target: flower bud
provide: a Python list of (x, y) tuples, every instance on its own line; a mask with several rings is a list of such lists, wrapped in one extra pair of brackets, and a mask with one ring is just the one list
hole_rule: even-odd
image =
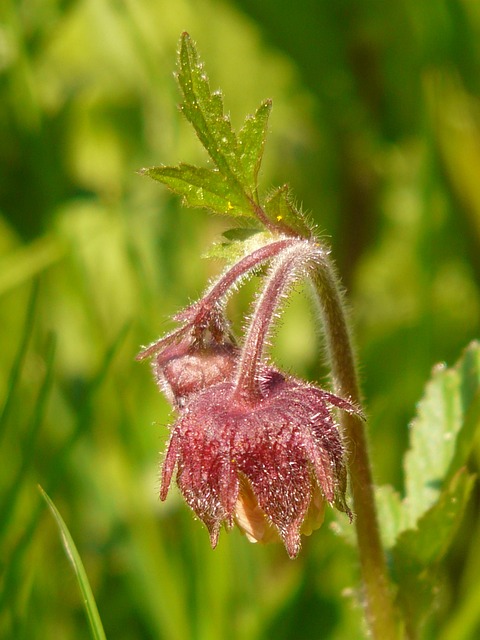
[(191, 337), (187, 337), (178, 343), (169, 345), (156, 355), (153, 364), (153, 370), (156, 381), (171, 403), (181, 409), (190, 395), (216, 383), (223, 382), (231, 378), (236, 363), (237, 349), (231, 341), (220, 343), (211, 338), (202, 344), (198, 341), (194, 341)]

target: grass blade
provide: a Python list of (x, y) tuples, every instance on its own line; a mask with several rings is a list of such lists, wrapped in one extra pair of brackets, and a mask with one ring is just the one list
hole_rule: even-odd
[[(109, 372), (113, 360), (124, 340), (130, 326), (126, 324), (119, 333), (115, 340), (107, 350), (99, 370), (90, 382), (85, 393), (85, 399), (82, 405), (82, 410), (77, 415), (77, 421), (73, 431), (53, 457), (49, 474), (46, 479), (46, 484), (49, 492), (54, 491), (62, 478), (71, 453), (77, 443), (86, 432), (87, 427), (91, 420), (94, 396), (101, 387)], [(42, 506), (38, 502), (38, 506), (33, 509), (29, 519), (17, 543), (10, 553), (7, 564), (2, 576), (2, 581), (0, 585), (0, 611), (7, 610), (13, 606), (12, 602), (20, 584), (23, 578), (25, 557), (35, 534), (42, 511)]]
[(106, 640), (106, 638), (103, 627), (85, 569), (70, 533), (65, 523), (53, 502), (39, 484), (39, 489), (55, 519), (61, 535), (61, 539), (68, 558), (72, 565), (81, 591), (85, 608), (92, 633), (92, 637), (96, 640)]

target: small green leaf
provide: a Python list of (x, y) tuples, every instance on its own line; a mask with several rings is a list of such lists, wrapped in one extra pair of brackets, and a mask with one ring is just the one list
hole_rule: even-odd
[(454, 476), (449, 484), (442, 492), (437, 502), (419, 520), (415, 529), (408, 529), (400, 535), (392, 552), (395, 578), (399, 586), (398, 598), (405, 615), (405, 619), (412, 629), (417, 629), (430, 610), (436, 594), (437, 584), (436, 575), (439, 563), (450, 545), (461, 519), (476, 477), (462, 469)]
[(264, 209), (267, 216), (275, 225), (280, 230), (282, 230), (289, 235), (293, 234), (302, 236), (306, 238), (310, 238), (312, 234), (311, 230), (306, 222), (302, 213), (297, 209), (293, 203), (288, 185), (284, 185), (275, 190), (266, 200), (264, 204)]
[(252, 194), (246, 190), (246, 180), (243, 172), (244, 168), (240, 159), (241, 155), (237, 138), (233, 131), (229, 117), (224, 113), (223, 99), (220, 92), (211, 92), (208, 79), (203, 64), (199, 59), (196, 49), (189, 35), (184, 33), (181, 39), (179, 57), (179, 68), (177, 76), (184, 100), (181, 106), (182, 112), (194, 128), (202, 144), (227, 182), (233, 198), (242, 202), (242, 208), (253, 217), (251, 202)]
[(141, 173), (163, 183), (174, 192), (182, 196), (186, 205), (193, 207), (202, 207), (207, 208), (216, 213), (225, 214), (233, 217), (240, 216), (251, 217), (251, 212), (245, 208), (245, 202), (243, 198), (239, 198), (237, 193), (231, 191), (230, 186), (225, 178), (219, 171), (203, 168), (181, 163), (175, 167), (166, 166), (144, 169)]
[[(293, 204), (287, 187), (280, 188), (268, 198), (263, 209), (258, 196), (258, 175), (262, 160), (272, 104), (270, 100), (263, 101), (253, 116), (247, 117), (237, 137), (225, 110), (221, 91), (212, 92), (203, 64), (189, 35), (186, 31), (181, 37), (178, 55), (178, 66), (177, 79), (183, 98), (181, 111), (194, 128), (200, 141), (215, 164), (215, 169), (201, 169), (184, 164), (174, 167), (155, 167), (143, 170), (143, 173), (165, 184), (176, 193), (184, 197), (186, 205), (194, 207), (205, 207), (216, 213), (259, 221), (269, 229), (277, 233), (311, 238), (311, 231), (302, 214)], [(218, 249), (214, 249), (210, 255), (218, 255)]]
[(267, 132), (268, 121), (272, 106), (271, 100), (267, 100), (260, 105), (254, 116), (248, 116), (243, 126), (238, 135), (238, 141), (240, 152), (240, 159), (247, 188), (253, 196), (258, 204), (257, 192), (258, 174), (262, 160)]
[(449, 483), (461, 467), (465, 465), (480, 424), (480, 346), (478, 342), (472, 342), (454, 367), (448, 369), (442, 366), (437, 367), (426, 387), (424, 396), (418, 406), (418, 414), (411, 426), (410, 448), (405, 457), (406, 495), (403, 501), (390, 485), (376, 488), (376, 498), (382, 538), (386, 548), (391, 548), (400, 534), (407, 529), (414, 529), (419, 518), (438, 501), (443, 487)]
[(106, 640), (105, 634), (92, 591), (82, 561), (69, 531), (64, 521), (53, 502), (44, 490), (39, 486), (40, 491), (55, 519), (61, 535), (61, 539), (66, 552), (67, 557), (72, 565), (79, 585), (93, 638), (96, 640)]
[(411, 425), (410, 448), (405, 457), (405, 476), (406, 492), (405, 505), (407, 509), (409, 526), (413, 527), (417, 521), (438, 499), (446, 477), (451, 477), (465, 462), (480, 422), (480, 344), (472, 343), (467, 349), (455, 367), (448, 369), (441, 365), (435, 369), (431, 380), (427, 385), (424, 397), (419, 404), (417, 415)]

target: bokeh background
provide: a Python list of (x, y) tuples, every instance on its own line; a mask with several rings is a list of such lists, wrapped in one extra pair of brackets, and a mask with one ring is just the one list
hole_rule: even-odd
[[(223, 220), (185, 209), (164, 188), (135, 173), (140, 167), (182, 161), (206, 164), (206, 155), (177, 110), (179, 97), (173, 76), (179, 34), (186, 29), (196, 41), (214, 87), (222, 87), (235, 126), (267, 96), (274, 104), (261, 180), (263, 193), (287, 181), (330, 245), (348, 292), (366, 402), (376, 481), (402, 489), (402, 456), (408, 444), (408, 426), (434, 363), (454, 363), (467, 343), (480, 335), (480, 4), (468, 0), (394, 1), (246, 0), (5, 0), (0, 5), (0, 610), (0, 638), (87, 638), (89, 633), (78, 589), (50, 514), (43, 509), (36, 483), (48, 490), (70, 528), (88, 572), (108, 638), (123, 640), (146, 638), (167, 640), (363, 638), (356, 549), (336, 534), (335, 516), (330, 513), (322, 530), (305, 541), (300, 559), (291, 562), (281, 546), (252, 546), (237, 532), (225, 533), (212, 553), (206, 533), (174, 491), (164, 505), (158, 501), (158, 466), (171, 418), (167, 404), (156, 390), (147, 365), (133, 362), (139, 348), (170, 328), (168, 316), (194, 299), (223, 264), (199, 257), (226, 227)], [(480, 637), (480, 501), (477, 489), (449, 554), (438, 571), (438, 605), (425, 629), (424, 638), (459, 640)], [(275, 341), (274, 356), (285, 368), (328, 385), (308, 299), (299, 291), (292, 297)], [(253, 282), (232, 301), (231, 314), (239, 328), (254, 287)], [(478, 445), (470, 463), (479, 467)]]

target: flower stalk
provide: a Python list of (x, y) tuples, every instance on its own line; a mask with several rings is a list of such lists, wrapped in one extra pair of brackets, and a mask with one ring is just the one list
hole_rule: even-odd
[(299, 242), (297, 238), (283, 238), (262, 246), (246, 256), (230, 267), (226, 271), (207, 291), (202, 298), (178, 313), (173, 317), (176, 321), (184, 323), (181, 327), (162, 337), (141, 350), (135, 359), (140, 361), (156, 355), (168, 344), (180, 340), (189, 330), (197, 334), (207, 329), (221, 335), (224, 333), (222, 308), (225, 306), (226, 298), (243, 279), (256, 268), (276, 256), (285, 249)]
[(281, 303), (289, 288), (294, 283), (299, 271), (303, 266), (306, 270), (320, 253), (319, 247), (313, 243), (305, 240), (298, 239), (290, 242), (275, 260), (266, 279), (266, 283), (258, 299), (255, 311), (249, 325), (248, 332), (245, 339), (236, 382), (237, 393), (243, 400), (252, 404), (259, 401), (262, 396), (259, 373), (262, 368), (262, 361), (265, 345), (268, 339), (270, 330)]
[[(356, 414), (342, 412), (340, 418), (341, 429), (344, 442), (348, 443), (347, 452), (349, 473), (364, 593), (364, 602), (368, 626), (374, 640), (395, 640), (401, 637), (397, 614), (393, 602), (392, 586), (388, 574), (385, 555), (380, 536), (368, 449), (364, 425), (360, 417)], [(312, 278), (322, 318), (323, 331), (326, 338), (327, 350), (335, 392), (340, 396), (348, 398), (354, 403), (360, 406), (361, 402), (354, 354), (344, 308), (342, 292), (333, 266), (324, 251)]]

